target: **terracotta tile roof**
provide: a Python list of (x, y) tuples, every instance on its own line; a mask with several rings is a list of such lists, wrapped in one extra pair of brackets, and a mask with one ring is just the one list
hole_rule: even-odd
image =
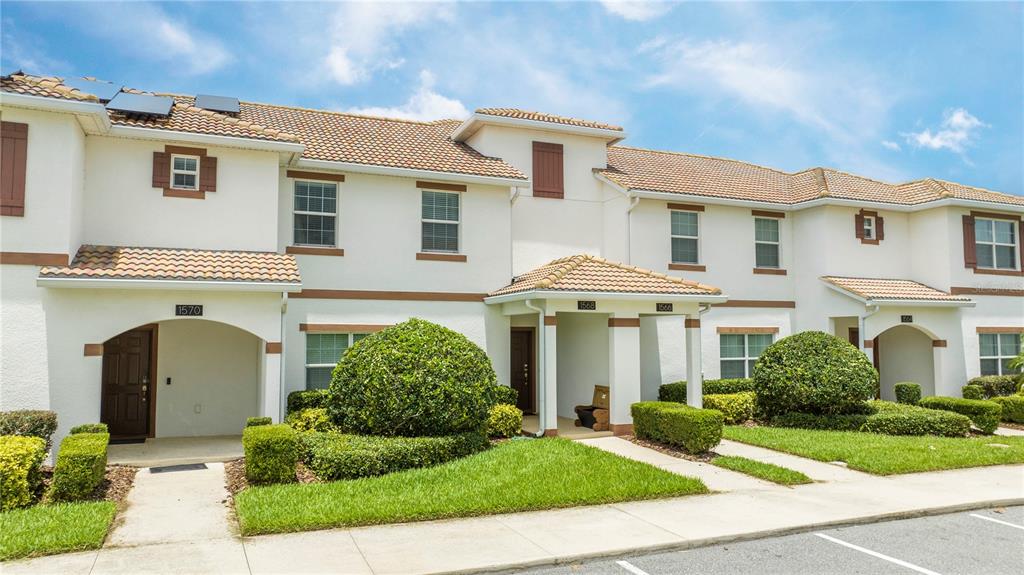
[(609, 146), (608, 151), (608, 168), (597, 172), (627, 189), (642, 190), (793, 205), (821, 198), (835, 198), (905, 205), (915, 205), (947, 198), (966, 199), (1024, 207), (1024, 197), (932, 179), (926, 179), (897, 184), (886, 183), (828, 168), (815, 168), (794, 173), (790, 173), (740, 161), (690, 154), (650, 150), (623, 146)]
[(194, 96), (169, 95), (175, 100), (171, 115), (165, 118), (141, 116), (132, 116), (109, 112), (112, 124), (197, 133), (274, 141), (299, 143), (301, 139), (297, 136), (275, 127), (264, 125), (243, 116), (235, 117), (196, 107)]
[(79, 250), (69, 266), (59, 267), (43, 267), (40, 272), (40, 278), (119, 279), (198, 281), (301, 283), (299, 269), (294, 256), (271, 252), (215, 251), (180, 249), (84, 245)]
[(44, 77), (27, 75), (20, 72), (16, 72), (7, 76), (0, 77), (0, 91), (16, 93), (28, 95), (72, 100), (98, 102), (98, 98), (94, 95), (85, 93), (73, 88), (63, 85), (61, 79), (56, 77)]
[(879, 301), (894, 300), (899, 301), (972, 302), (970, 298), (950, 294), (911, 280), (897, 279), (862, 278), (827, 276), (823, 276), (822, 280), (863, 299), (871, 301)]
[(512, 283), (489, 294), (491, 297), (537, 290), (542, 291), (569, 291), (675, 295), (720, 295), (722, 291), (718, 288), (636, 267), (617, 263), (589, 255), (576, 255), (556, 260), (514, 278)]
[(581, 127), (601, 129), (617, 131), (623, 131), (622, 127), (605, 123), (555, 115), (532, 111), (528, 111), (514, 108), (481, 108), (474, 111), (478, 114), (521, 119), (560, 124)]

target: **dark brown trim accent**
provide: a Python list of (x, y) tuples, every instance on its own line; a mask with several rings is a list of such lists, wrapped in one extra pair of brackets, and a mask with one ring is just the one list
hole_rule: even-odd
[(877, 239), (871, 239), (861, 238), (861, 242), (862, 244), (875, 245), (879, 245), (880, 241)]
[(785, 218), (786, 216), (785, 212), (770, 211), (762, 210), (751, 210), (751, 215), (757, 217), (780, 218)]
[(780, 330), (778, 327), (723, 327), (721, 326), (715, 329), (718, 334), (778, 334)]
[(1019, 221), (1023, 218), (1018, 214), (1012, 214), (978, 211), (970, 210), (970, 215), (974, 217), (978, 217), (994, 219), (1003, 219)]
[(449, 254), (425, 252), (420, 252), (416, 253), (416, 260), (427, 261), (462, 262), (467, 262), (467, 256), (463, 254)]
[(675, 203), (669, 202), (666, 207), (670, 210), (701, 212), (705, 212), (705, 206), (701, 205), (691, 204)]
[(306, 299), (343, 299), (366, 300), (393, 300), (416, 301), (448, 301), (471, 302), (482, 302), (487, 294), (479, 293), (435, 292), (386, 291), (354, 290), (306, 289), (299, 292), (290, 294), (289, 298)]
[(18, 252), (0, 252), (0, 264), (7, 265), (24, 265), (47, 266), (67, 266), (69, 261), (69, 255), (61, 253), (40, 253)]
[(863, 345), (864, 348), (866, 349), (870, 348), (874, 348), (874, 340), (864, 340)]
[(163, 188), (163, 197), (169, 197), (204, 200), (206, 192), (202, 190), (191, 190), (168, 188)]
[(668, 263), (668, 270), (689, 271), (693, 271), (706, 272), (706, 265), (673, 263)]
[(981, 334), (1006, 333), (1024, 333), (1024, 327), (1004, 327), (982, 326), (978, 326), (976, 329), (976, 333)]
[(947, 347), (947, 340), (932, 340), (932, 347), (935, 348), (943, 348)]
[(269, 341), (265, 343), (265, 354), (282, 354), (282, 342), (271, 342)]
[(0, 170), (0, 215), (6, 216), (23, 217), (25, 207), (29, 124), (4, 121), (0, 125)]
[(305, 255), (328, 256), (344, 256), (345, 254), (344, 249), (338, 248), (303, 246), (287, 246), (285, 250), (285, 254)]
[(610, 424), (610, 429), (615, 436), (633, 435), (634, 431), (634, 424)]
[(608, 327), (612, 328), (625, 327), (633, 327), (640, 328), (640, 318), (622, 318), (608, 317)]
[(206, 148), (200, 148), (170, 145), (165, 145), (165, 153), (169, 154), (186, 155), (204, 157), (208, 154)]
[(380, 331), (392, 326), (389, 324), (321, 324), (299, 323), (299, 331), (310, 333), (372, 333)]
[(711, 304), (717, 307), (759, 308), (796, 308), (796, 302), (783, 300), (729, 300), (723, 303)]
[(532, 141), (532, 193), (534, 197), (539, 197), (559, 199), (564, 198), (565, 187), (564, 182), (564, 164), (563, 145), (560, 144)]
[(543, 435), (545, 437), (557, 437), (558, 435), (558, 430), (556, 429), (545, 429)]
[(416, 188), (438, 190), (456, 192), (467, 192), (467, 185), (442, 183), (423, 181), (416, 181)]
[(294, 170), (286, 170), (286, 178), (303, 179), (323, 181), (344, 182), (345, 180), (345, 175), (341, 174), (325, 173), (306, 171)]
[(787, 275), (787, 270), (783, 269), (773, 268), (753, 268), (753, 273), (761, 275)]
[(88, 344), (84, 344), (84, 356), (89, 357), (93, 357), (95, 356), (102, 357), (103, 353), (103, 343), (95, 344)]
[(557, 326), (557, 316), (553, 316), (545, 315), (544, 318), (544, 325), (547, 326)]
[(684, 328), (701, 328), (701, 323), (700, 319), (694, 319), (686, 318), (684, 321)]
[(1024, 297), (1024, 289), (992, 288), (958, 287), (950, 287), (950, 295), (975, 295), (996, 296), (1019, 297)]
[(973, 268), (974, 274), (987, 275), (1014, 276), (1020, 276), (1024, 275), (1024, 271), (1016, 270), (1008, 270), (976, 267), (975, 267)]

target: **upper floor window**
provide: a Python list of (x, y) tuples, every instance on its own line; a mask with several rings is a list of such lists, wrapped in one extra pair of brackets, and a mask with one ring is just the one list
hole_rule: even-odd
[(175, 155), (172, 155), (172, 188), (179, 189), (194, 190), (198, 189), (199, 163), (199, 158), (194, 156)]
[(780, 268), (780, 219), (763, 217), (755, 217), (755, 267), (760, 268)]
[(751, 377), (753, 369), (758, 357), (773, 341), (773, 334), (720, 334), (720, 377), (724, 379)]
[(876, 212), (861, 209), (855, 216), (855, 236), (864, 244), (877, 244), (884, 239), (884, 219)]
[(422, 195), (421, 229), (422, 245), (422, 252), (436, 252), (457, 253), (459, 249), (460, 197), (459, 192), (447, 192), (423, 190)]
[(871, 216), (864, 216), (863, 232), (865, 239), (875, 239), (875, 218)]
[(532, 162), (533, 166), (533, 195), (537, 197), (564, 198), (563, 145), (559, 144), (540, 142), (533, 142)]
[(984, 268), (1013, 270), (1017, 269), (1018, 241), (1016, 230), (1016, 222), (1010, 220), (979, 218), (975, 219), (975, 248), (978, 267)]
[(671, 212), (671, 237), (672, 263), (698, 264), (699, 260), (699, 250), (698, 246), (699, 232), (699, 216), (698, 212), (678, 211)]
[(294, 197), (294, 244), (299, 245), (322, 246), (336, 246), (337, 184), (332, 182), (302, 181), (296, 181)]
[(980, 353), (980, 375), (1006, 375), (1019, 373), (1019, 370), (1015, 370), (1009, 367), (1008, 363), (1020, 353), (1022, 333), (983, 333), (979, 335)]
[(367, 334), (353, 333), (320, 333), (320, 334), (306, 334), (306, 389), (326, 389), (330, 383), (333, 370), (344, 352), (355, 343), (367, 336)]

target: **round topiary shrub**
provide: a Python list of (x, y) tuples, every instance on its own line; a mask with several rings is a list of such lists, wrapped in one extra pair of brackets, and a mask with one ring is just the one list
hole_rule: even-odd
[(414, 318), (364, 338), (348, 349), (334, 370), (326, 404), (329, 415), (342, 432), (388, 436), (435, 436), (484, 430), (490, 408), (493, 404), (493, 387), (497, 385), (495, 372), (485, 352), (463, 335), (433, 323)]
[(760, 356), (754, 368), (753, 378), (759, 412), (769, 417), (791, 412), (822, 414), (840, 414), (853, 412), (865, 401), (875, 397), (878, 389), (878, 374), (864, 354), (845, 340), (822, 332), (808, 331), (783, 338), (768, 347)]

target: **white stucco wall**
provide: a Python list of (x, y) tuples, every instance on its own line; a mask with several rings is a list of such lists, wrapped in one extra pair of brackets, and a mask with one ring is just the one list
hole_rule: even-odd
[(591, 405), (595, 385), (609, 386), (609, 339), (608, 316), (604, 314), (557, 313), (558, 388), (557, 392), (558, 402), (557, 412), (560, 417), (575, 419), (575, 405)]
[(908, 326), (896, 326), (884, 332), (879, 337), (879, 355), (880, 391), (882, 400), (895, 401), (894, 384), (902, 382), (912, 382), (920, 384), (922, 396), (935, 395), (935, 387), (932, 339), (919, 330)]
[(48, 327), (46, 313), (35, 283), (38, 267), (25, 265), (1, 265), (0, 270), (0, 411), (18, 409), (48, 409), (50, 404), (49, 389), (50, 364), (47, 360)]

